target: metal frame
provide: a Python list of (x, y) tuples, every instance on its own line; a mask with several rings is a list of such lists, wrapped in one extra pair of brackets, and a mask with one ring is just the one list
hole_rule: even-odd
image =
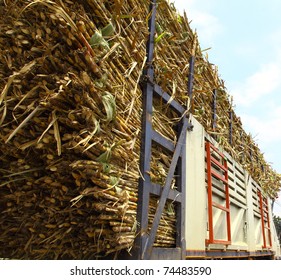
[(215, 133), (217, 126), (217, 89), (214, 89), (213, 91), (212, 108), (212, 128)]
[[(208, 196), (208, 211), (209, 233), (209, 239), (206, 239), (206, 244), (216, 244), (231, 245), (231, 231), (230, 208), (229, 190), (228, 179), (228, 173), (227, 160), (223, 154), (213, 145), (207, 140), (205, 146), (206, 150), (207, 172), (207, 180), (208, 188), (207, 192)], [(226, 212), (227, 237), (227, 240), (221, 240), (215, 239), (214, 235), (213, 218), (213, 207), (215, 207), (225, 212)], [(224, 186), (225, 190), (225, 202), (226, 200), (225, 207), (213, 201), (213, 194), (212, 187), (213, 189), (212, 179), (213, 177), (222, 182)], [(213, 170), (212, 165), (214, 165), (224, 174), (223, 176), (217, 172)], [(211, 155), (214, 153), (223, 160), (221, 164), (216, 158)]]
[[(150, 5), (149, 32), (149, 37), (147, 43), (147, 63), (143, 74), (144, 78), (143, 93), (143, 109), (142, 132), (140, 162), (140, 170), (142, 175), (139, 180), (138, 201), (137, 217), (138, 227), (138, 234), (135, 243), (133, 257), (135, 259), (185, 259), (186, 250), (185, 241), (185, 189), (186, 180), (185, 176), (186, 168), (186, 152), (185, 150), (187, 130), (191, 130), (192, 126), (186, 116), (186, 109), (175, 100), (170, 101), (172, 96), (162, 90), (160, 86), (154, 84), (154, 76), (153, 61), (156, 9), (156, 0), (153, 0)], [(169, 108), (176, 112), (180, 119), (178, 126), (178, 139), (176, 144), (165, 138), (152, 128), (153, 98), (156, 96), (160, 97), (164, 103), (169, 104)], [(176, 241), (175, 248), (157, 248), (153, 246), (163, 211), (167, 200), (173, 201), (176, 206)], [(152, 183), (149, 174), (152, 151), (152, 141), (160, 146), (173, 153), (172, 160), (164, 186)], [(149, 199), (151, 194), (159, 196), (159, 200), (155, 215), (150, 230), (148, 228)], [(189, 94), (192, 96), (192, 91), (193, 73), (191, 73), (188, 85)], [(175, 171), (177, 172), (176, 189), (171, 189), (171, 184), (174, 177)], [(194, 65), (189, 68), (194, 70)]]
[[(258, 192), (260, 208), (261, 216), (262, 238), (263, 236), (263, 247), (261, 248), (271, 248), (272, 246), (271, 231), (269, 215), (268, 202), (268, 200), (262, 196), (262, 195), (261, 191)], [(267, 244), (266, 233), (267, 233), (269, 241), (268, 247)]]
[(233, 145), (233, 112), (230, 108), (229, 115), (229, 121), (230, 119), (229, 124), (229, 144), (232, 145)]
[(262, 259), (266, 257), (269, 258), (274, 258), (274, 252), (269, 250), (255, 251), (240, 251), (234, 250), (230, 251), (218, 250), (211, 250), (201, 251), (189, 250), (191, 251), (187, 251), (186, 256), (187, 254), (187, 259), (239, 259)]
[(188, 82), (187, 89), (190, 102), (190, 111), (192, 114), (194, 110), (193, 95), (193, 88), (194, 74), (195, 58), (194, 54), (192, 54), (189, 61), (189, 69)]

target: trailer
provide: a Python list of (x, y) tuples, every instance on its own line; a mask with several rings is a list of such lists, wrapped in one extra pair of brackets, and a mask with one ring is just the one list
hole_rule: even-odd
[(187, 258), (272, 258), (280, 256), (280, 245), (276, 233), (272, 217), (272, 202), (270, 198), (266, 197), (258, 183), (254, 181), (250, 175), (227, 153), (221, 150), (219, 146), (215, 140), (208, 136), (202, 127), (194, 118), (192, 122), (194, 125), (193, 132), (187, 134), (186, 154), (189, 159), (187, 165), (186, 199), (187, 203), (186, 212), (186, 233), (187, 247), (186, 254)]
[(275, 173), (265, 161), (252, 139), (245, 133), (214, 67), (203, 56), (196, 34), (190, 29), (186, 15), (181, 17), (166, 0), (86, 1), (32, 0), (2, 3), (0, 43), (3, 54), (0, 58), (0, 79), (6, 83), (0, 84), (0, 214), (0, 248), (0, 257), (12, 259), (134, 259), (138, 260), (239, 259), (274, 259), (280, 257), (280, 247), (273, 221), (272, 200), (280, 188), (281, 175)]
[[(186, 120), (184, 133), (185, 137), (180, 138), (173, 157), (181, 160), (181, 174), (179, 180), (181, 184), (176, 190), (159, 186), (149, 183), (149, 176), (140, 185), (141, 191), (145, 182), (146, 195), (152, 194), (159, 195), (159, 204), (154, 219), (155, 225), (151, 227), (151, 231), (144, 230), (147, 226), (147, 200), (144, 196), (139, 205), (139, 231), (143, 233), (137, 240), (141, 243), (136, 243), (134, 258), (146, 259), (280, 259), (280, 244), (273, 221), (272, 200), (264, 194), (260, 185), (254, 181), (247, 171), (219, 146), (216, 140), (208, 135), (201, 124), (191, 115)], [(178, 246), (174, 248), (161, 248), (153, 247), (153, 243), (157, 229), (157, 225), (163, 209), (163, 203), (167, 200), (177, 202), (177, 234)], [(151, 132), (151, 139), (168, 149), (173, 145), (167, 142), (159, 136), (155, 136), (155, 132)], [(181, 149), (180, 155), (175, 155), (180, 145)], [(176, 164), (172, 163), (171, 167), (172, 173)], [(175, 103), (174, 106), (180, 109), (180, 105)], [(168, 95), (165, 100), (169, 100)]]
[[(274, 259), (280, 257), (280, 246), (273, 221), (272, 210), (272, 200), (264, 194), (260, 185), (254, 181), (247, 171), (222, 149), (215, 139), (208, 134), (200, 123), (195, 119), (190, 111), (186, 114), (186, 109), (165, 92), (154, 81), (152, 61), (153, 57), (156, 5), (155, 1), (150, 5), (151, 14), (149, 25), (149, 36), (147, 46), (147, 67), (144, 75), (146, 79), (143, 88), (143, 106), (142, 145), (140, 169), (143, 175), (139, 184), (138, 221), (140, 233), (136, 239), (133, 258), (140, 259), (257, 259), (261, 258)], [(178, 135), (177, 143), (173, 144), (158, 133), (152, 127), (153, 98), (159, 98), (165, 103), (177, 114), (180, 119), (177, 127)], [(175, 248), (158, 248), (153, 246), (160, 220), (165, 204), (169, 200), (176, 203), (176, 229), (177, 235)], [(166, 181), (163, 186), (152, 183), (149, 174), (152, 142), (172, 153), (171, 163)], [(159, 195), (158, 205), (152, 224), (148, 231), (148, 216), (149, 200), (151, 195)], [(192, 93), (195, 57), (191, 56), (189, 63), (188, 92), (192, 101)], [(213, 118), (213, 127), (216, 127), (216, 89), (214, 89)], [(176, 187), (171, 188), (172, 179), (176, 171)], [(232, 125), (229, 129), (229, 142), (232, 143)]]

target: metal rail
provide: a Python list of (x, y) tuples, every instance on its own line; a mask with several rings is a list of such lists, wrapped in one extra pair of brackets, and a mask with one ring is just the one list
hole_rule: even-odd
[(271, 248), (272, 246), (271, 231), (269, 215), (268, 202), (267, 198), (264, 198), (262, 195), (261, 191), (258, 192), (260, 208), (261, 218), (261, 223), (263, 242), (263, 248)]
[(232, 147), (233, 143), (233, 112), (230, 108), (229, 115), (229, 143)]
[[(156, 0), (153, 0), (150, 5), (149, 32), (149, 37), (147, 43), (147, 63), (143, 74), (144, 78), (143, 93), (143, 108), (142, 131), (140, 165), (140, 169), (142, 176), (139, 181), (137, 218), (138, 226), (138, 234), (135, 242), (133, 259), (185, 259), (186, 255), (185, 236), (185, 188), (186, 180), (185, 176), (186, 168), (186, 154), (185, 147), (187, 130), (193, 129), (186, 115), (187, 109), (173, 99), (170, 103), (171, 96), (161, 89), (159, 85), (154, 84), (154, 75), (153, 62), (154, 42), (156, 18)], [(153, 98), (161, 98), (164, 103), (179, 116), (180, 120), (177, 125), (177, 143), (175, 144), (163, 136), (152, 128)], [(174, 248), (155, 248), (154, 244), (161, 218), (165, 205), (168, 200), (172, 201), (175, 205), (176, 219), (176, 243)], [(150, 168), (152, 153), (152, 143), (167, 150), (173, 154), (172, 159), (164, 186), (153, 183), (150, 176)], [(158, 203), (154, 218), (150, 228), (148, 219), (149, 209), (149, 202), (151, 194), (155, 195), (159, 197)], [(192, 99), (192, 89), (194, 65), (194, 57), (191, 61), (188, 85), (188, 93)], [(176, 178), (176, 190), (171, 188), (173, 178)]]
[[(209, 233), (209, 239), (206, 240), (206, 244), (216, 244), (231, 245), (231, 232), (230, 209), (229, 187), (228, 182), (228, 173), (227, 160), (223, 154), (213, 145), (208, 141), (206, 141), (206, 150), (207, 172), (207, 177), (208, 191), (207, 189), (208, 197), (208, 211)], [(213, 207), (221, 210), (222, 211), (226, 212), (226, 223), (227, 239), (225, 240), (215, 239), (213, 220)], [(212, 191), (213, 186), (212, 179), (213, 177), (222, 182), (225, 192), (225, 206), (224, 206), (213, 201), (213, 189)], [(211, 166), (215, 166), (218, 171), (215, 171)], [(219, 161), (216, 157), (212, 155), (215, 154), (221, 160)]]
[(214, 89), (213, 91), (212, 108), (212, 126), (213, 132), (215, 132), (217, 127), (217, 89)]

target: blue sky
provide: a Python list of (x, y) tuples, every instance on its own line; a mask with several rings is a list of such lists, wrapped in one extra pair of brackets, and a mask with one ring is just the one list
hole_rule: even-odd
[[(281, 174), (281, 46), (281, 0), (250, 0), (173, 0), (176, 7), (180, 12), (185, 11), (193, 29), (197, 31), (200, 43), (202, 49), (211, 48), (208, 52), (209, 61), (218, 66), (220, 77), (224, 80), (229, 94), (233, 96), (236, 114), (240, 116), (245, 130), (252, 135), (263, 153), (265, 158), (277, 172)], [(281, 192), (273, 211), (281, 217)]]

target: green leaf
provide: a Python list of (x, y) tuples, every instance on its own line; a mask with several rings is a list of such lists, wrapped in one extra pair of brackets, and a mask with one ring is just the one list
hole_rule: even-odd
[(100, 31), (96, 31), (92, 36), (89, 41), (89, 43), (93, 49), (94, 48), (102, 47), (108, 50), (110, 49), (109, 44), (103, 37), (101, 32)]
[(156, 22), (155, 27), (157, 34), (159, 34), (163, 33), (162, 27), (161, 27), (159, 23)]
[(110, 172), (111, 168), (111, 166), (107, 163), (102, 163), (103, 167), (103, 172), (107, 174)]
[(101, 31), (102, 36), (112, 36), (114, 34), (115, 30), (115, 28), (112, 23), (109, 23), (108, 25), (104, 27)]
[(110, 93), (106, 91), (102, 96), (102, 101), (107, 115), (105, 121), (108, 122), (109, 122), (115, 119), (116, 115), (116, 104), (114, 96)]
[(108, 163), (111, 157), (111, 149), (108, 149), (108, 150), (101, 154), (97, 159), (98, 162), (104, 163)]
[(89, 41), (89, 43), (92, 47), (95, 46), (100, 45), (103, 39), (103, 38), (102, 34), (98, 31), (96, 31), (92, 36)]
[(165, 35), (166, 37), (167, 32), (165, 31), (159, 35), (155, 40), (155, 44), (157, 44)]
[(119, 180), (119, 178), (114, 176), (110, 176), (109, 181), (110, 179), (110, 185), (114, 186), (118, 184)]

